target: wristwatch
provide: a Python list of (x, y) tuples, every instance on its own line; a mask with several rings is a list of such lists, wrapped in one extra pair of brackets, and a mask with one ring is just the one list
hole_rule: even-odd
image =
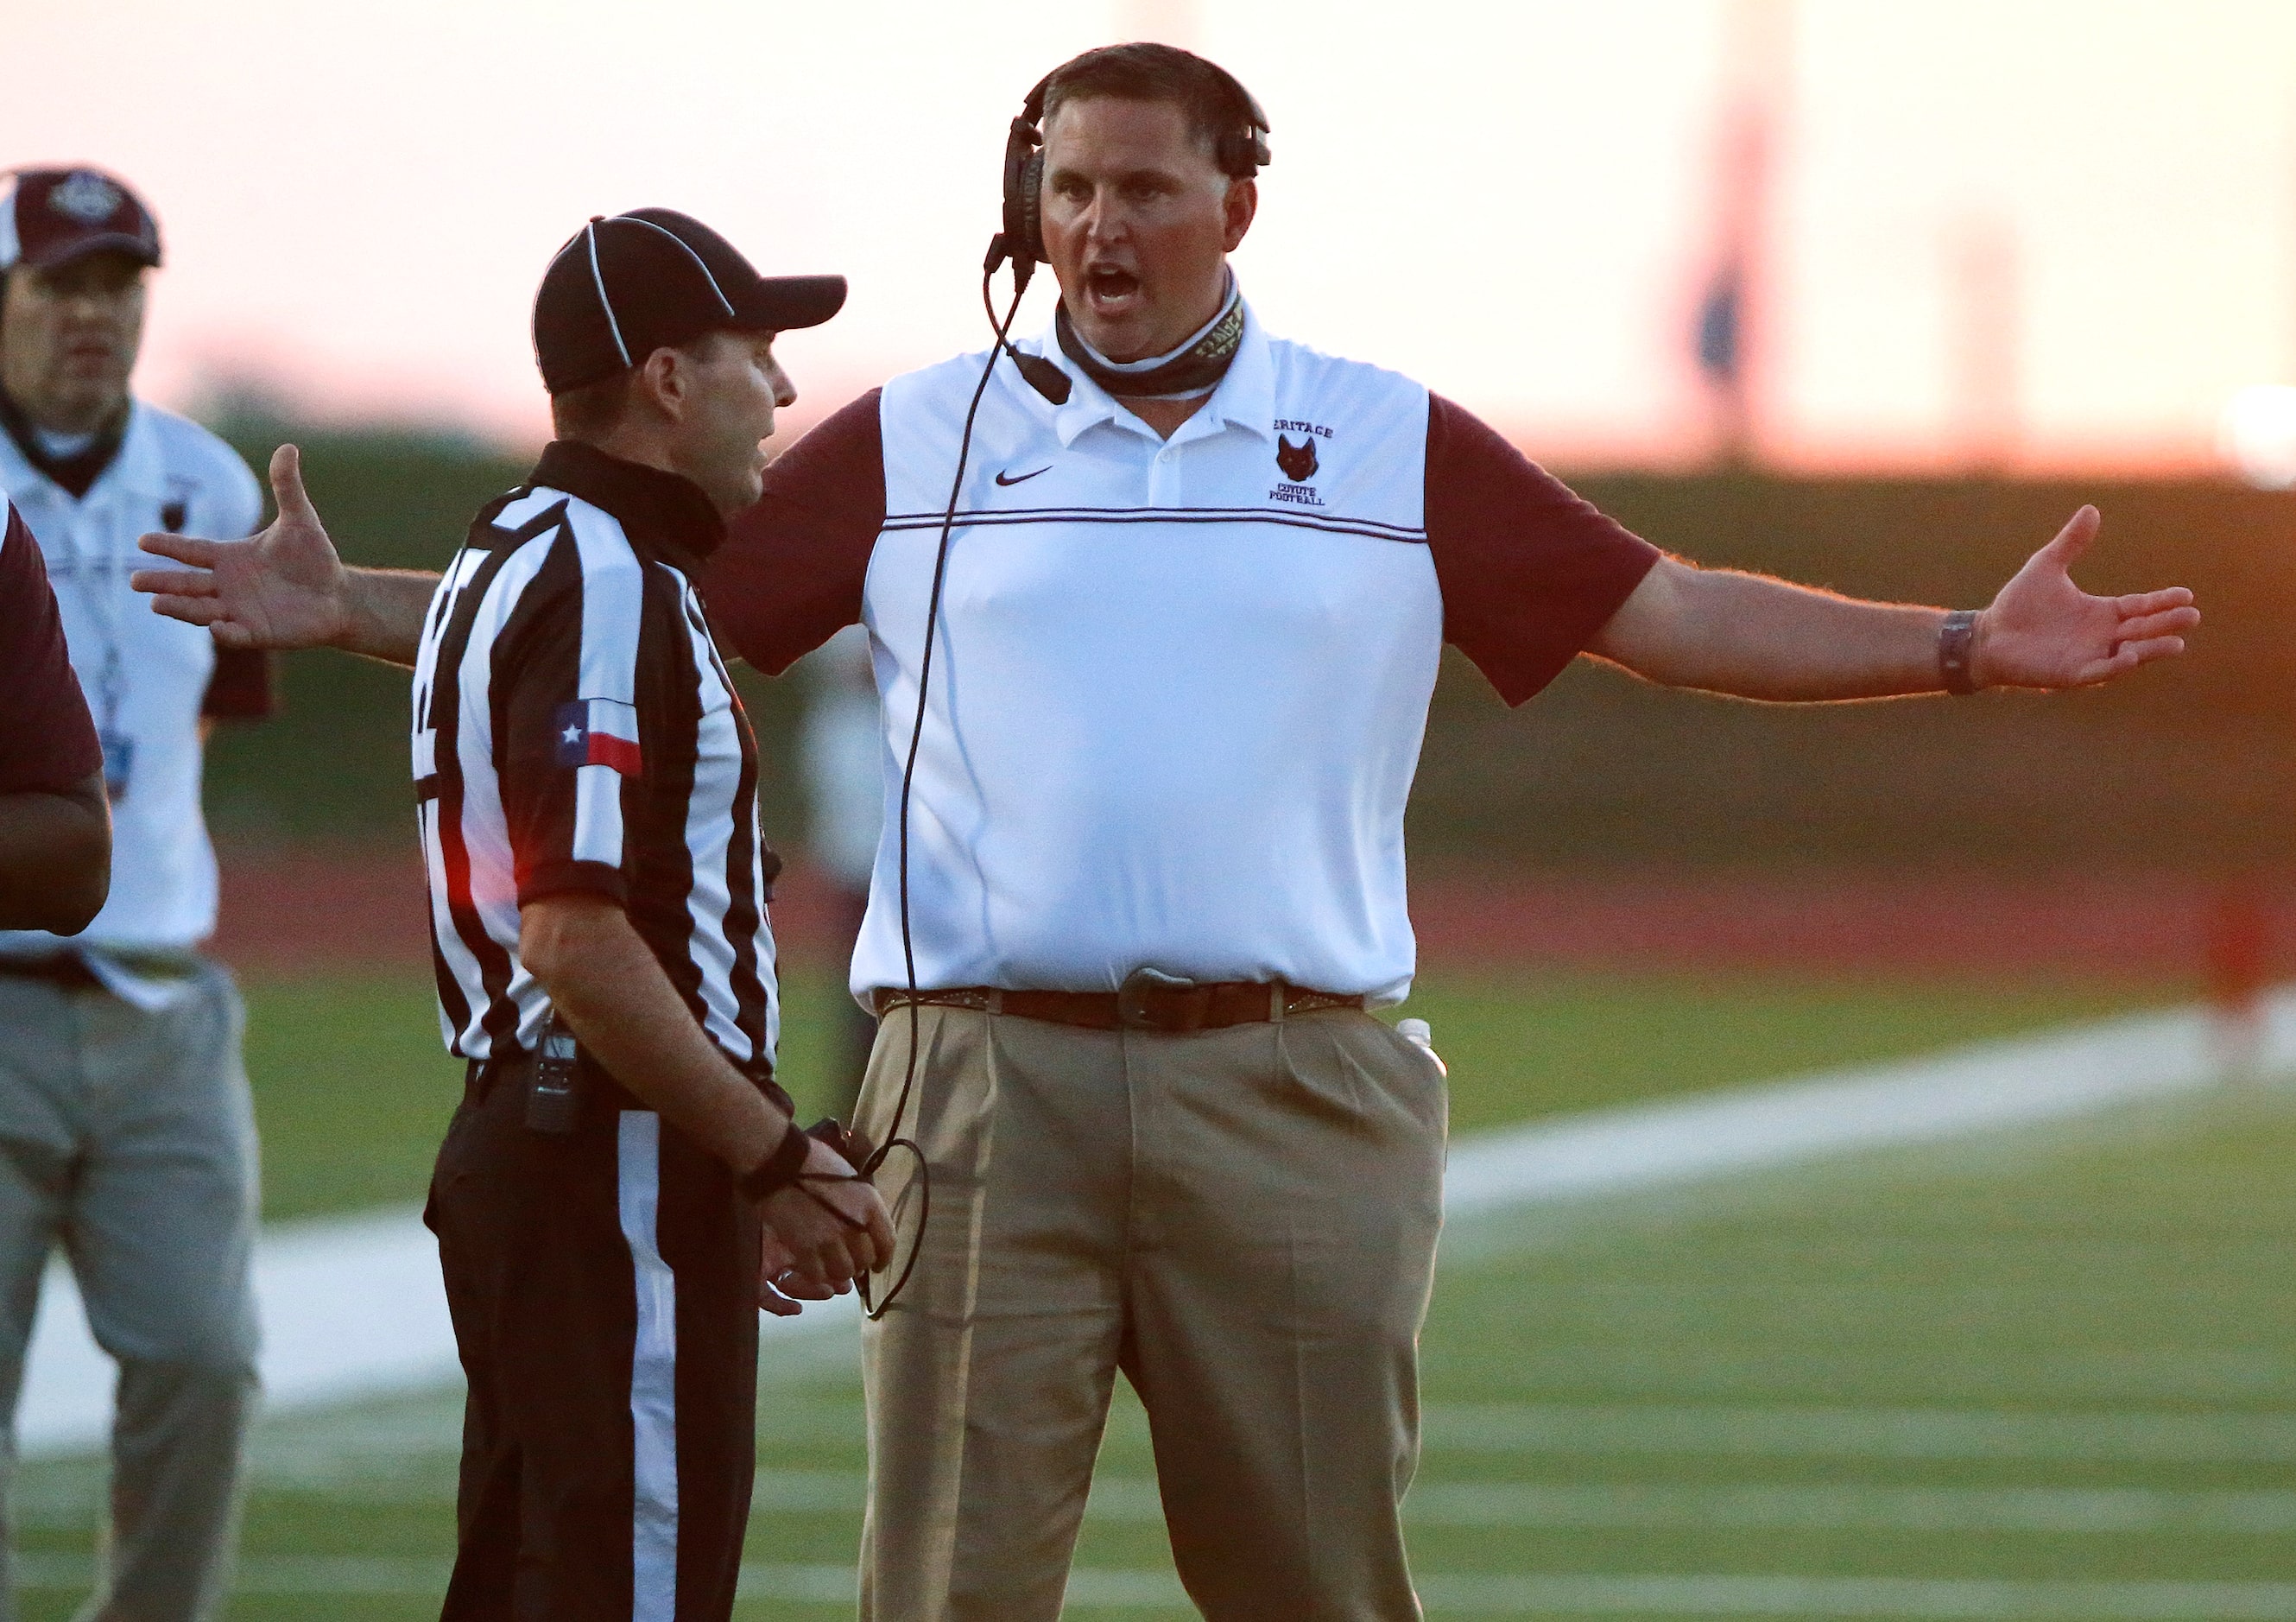
[(797, 1183), (814, 1141), (791, 1120), (775, 1150), (736, 1180), (739, 1191), (753, 1203), (760, 1202)]
[(1947, 613), (1938, 633), (1937, 653), (1939, 676), (1945, 691), (1955, 696), (1968, 696), (1978, 690), (1973, 676), (1972, 659), (1978, 615), (1975, 611), (1962, 610)]

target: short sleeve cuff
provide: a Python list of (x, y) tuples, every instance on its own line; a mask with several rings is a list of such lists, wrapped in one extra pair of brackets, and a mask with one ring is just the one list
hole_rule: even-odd
[(535, 865), (521, 876), (517, 900), (521, 908), (558, 894), (593, 894), (626, 910), (627, 903), (627, 885), (621, 869), (606, 863), (574, 860), (554, 860)]
[(1585, 501), (1482, 422), (1447, 399), (1431, 394), (1426, 463), (1426, 521), (1429, 544), (1444, 603), (1446, 638), (1472, 660), (1508, 704), (1521, 704), (1546, 687), (1595, 638), (1662, 554)]

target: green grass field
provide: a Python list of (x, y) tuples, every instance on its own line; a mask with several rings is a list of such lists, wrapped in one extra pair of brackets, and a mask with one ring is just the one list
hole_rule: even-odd
[[(1813, 1067), (1882, 1058), (2115, 1010), (2133, 1000), (2128, 987), (1935, 985), (1851, 980), (1816, 983), (1777, 976), (1709, 980), (1492, 976), (1423, 981), (1406, 1011), (1429, 1020), (1452, 1071), (1454, 1132), (1466, 1132), (1540, 1115), (1771, 1077)], [(249, 987), (248, 1061), (263, 1132), (266, 1216), (274, 1220), (422, 1198), (433, 1153), (461, 1089), (461, 1069), (442, 1053), (429, 976), (407, 969), (269, 980)], [(822, 1107), (842, 989), (825, 974), (800, 972), (789, 977), (781, 1060), (783, 1077), (809, 1115)]]
[[(2217, 1618), (2296, 1615), (2296, 1102), (2265, 1091), (1954, 1149), (1906, 1152), (1595, 1208), (1566, 1224), (1485, 1218), (1448, 1253), (1426, 1338), (1427, 1455), (1407, 1515), (1431, 1616)], [(1459, 1129), (1915, 1050), (2103, 1010), (2128, 999), (2108, 992), (1761, 981), (1438, 983), (1414, 1000), (1452, 1066)], [(258, 1440), (237, 1618), (349, 1621), (433, 1615), (450, 1551), (458, 1404), (444, 1394), (267, 1422)], [(418, 979), (257, 985), (250, 1032), (275, 1215), (415, 1197), (456, 1077), (437, 1055)], [(857, 1377), (833, 1347), (767, 1364), (746, 1618), (829, 1618), (847, 1610), (861, 1485)], [(1185, 1618), (1157, 1517), (1143, 1419), (1127, 1397), (1113, 1418), (1070, 1610)], [(102, 1483), (99, 1463), (79, 1459), (21, 1466), (15, 1502), (25, 1618), (67, 1617), (83, 1589)], [(801, 982), (791, 1016), (787, 1067), (801, 1083), (827, 1042), (828, 987)]]

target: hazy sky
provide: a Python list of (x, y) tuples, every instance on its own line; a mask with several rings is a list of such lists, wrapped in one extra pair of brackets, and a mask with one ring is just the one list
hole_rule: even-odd
[[(1075, 50), (1147, 31), (1179, 36), (1231, 68), (1259, 94), (1275, 128), (1259, 223), (1235, 261), (1255, 308), (1286, 335), (1412, 372), (1562, 463), (1695, 457), (1705, 430), (1685, 333), (1713, 233), (1714, 134), (1728, 75), (1731, 0), (1372, 4), (1365, 0), (981, 0), (790, 6), (701, 0), (400, 0), (399, 4), (110, 0), (103, 6), (12, 8), (0, 160), (101, 161), (136, 182), (160, 212), (171, 259), (156, 289), (144, 384), (158, 399), (193, 402), (220, 377), (254, 377), (332, 414), (437, 416), (529, 441), (545, 425), (525, 331), (532, 285), (554, 248), (588, 215), (655, 202), (688, 209), (724, 230), (767, 271), (841, 270), (855, 286), (844, 316), (783, 346), (810, 416), (892, 373), (981, 342), (977, 266), (994, 218), (1003, 127), (1033, 79)], [(2296, 4), (2250, 0), (1770, 0), (1789, 21), (1778, 164), (1767, 221), (1759, 421), (1771, 454), (1802, 464), (1936, 462), (1981, 449), (2046, 464), (2204, 458), (2224, 400), (2243, 383), (2296, 380)]]

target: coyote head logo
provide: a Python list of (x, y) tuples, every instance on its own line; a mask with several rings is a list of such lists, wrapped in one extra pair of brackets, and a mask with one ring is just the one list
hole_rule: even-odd
[(1279, 433), (1276, 457), (1279, 469), (1286, 479), (1294, 482), (1303, 482), (1312, 478), (1317, 471), (1318, 460), (1313, 435), (1306, 436), (1295, 448), (1283, 434)]

